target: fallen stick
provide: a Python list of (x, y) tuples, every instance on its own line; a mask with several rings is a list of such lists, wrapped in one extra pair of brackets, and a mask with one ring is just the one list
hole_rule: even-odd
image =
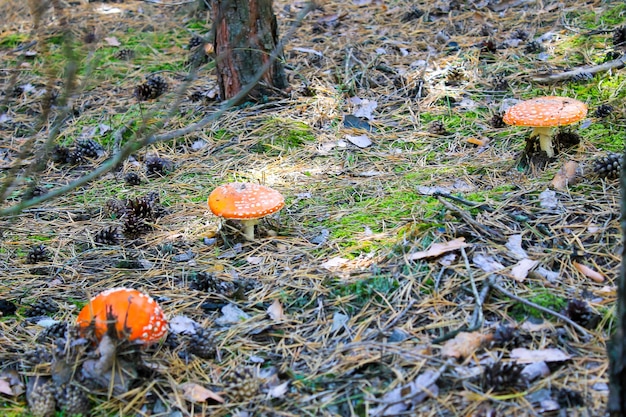
[(591, 75), (602, 72), (608, 71), (612, 69), (619, 69), (626, 66), (626, 55), (620, 56), (620, 58), (597, 65), (582, 67), (560, 73), (554, 74), (541, 75), (533, 77), (532, 81), (540, 83), (554, 83), (571, 79), (575, 79), (578, 77), (586, 77), (590, 74)]

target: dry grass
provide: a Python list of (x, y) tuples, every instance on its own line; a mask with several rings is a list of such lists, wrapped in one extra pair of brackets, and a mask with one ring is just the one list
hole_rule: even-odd
[[(111, 396), (101, 390), (90, 391), (94, 415), (169, 415), (177, 409), (184, 415), (365, 416), (390, 397), (384, 395), (428, 372), (442, 369), (437, 393), (408, 408), (407, 415), (442, 415), (541, 415), (540, 394), (564, 388), (581, 393), (584, 405), (563, 415), (604, 415), (608, 391), (605, 341), (612, 326), (616, 278), (620, 257), (618, 183), (586, 177), (577, 185), (556, 193), (560, 204), (554, 209), (541, 208), (539, 197), (563, 162), (571, 159), (588, 165), (593, 156), (622, 149), (625, 130), (624, 70), (599, 75), (591, 81), (545, 86), (530, 82), (536, 72), (598, 62), (609, 49), (611, 34), (586, 35), (590, 27), (611, 30), (602, 16), (626, 22), (626, 11), (620, 1), (566, 1), (474, 7), (456, 2), (427, 2), (416, 5), (426, 15), (408, 20), (414, 2), (397, 1), (358, 7), (351, 2), (326, 2), (309, 16), (285, 50), (291, 85), (290, 96), (231, 110), (204, 130), (141, 150), (119, 170), (73, 192), (1, 221), (0, 299), (16, 302), (19, 313), (0, 319), (0, 371), (17, 370), (23, 380), (51, 372), (49, 361), (34, 367), (24, 364), (23, 353), (33, 349), (43, 328), (23, 315), (36, 300), (53, 299), (60, 305), (53, 319), (72, 323), (87, 298), (107, 288), (129, 285), (157, 298), (169, 317), (187, 316), (214, 334), (217, 357), (205, 360), (187, 352), (186, 338), (142, 352), (145, 368), (127, 392)], [(183, 81), (189, 31), (200, 31), (185, 8), (131, 2), (109, 5), (124, 9), (124, 15), (96, 15), (97, 3), (72, 7), (73, 31), (79, 40), (93, 29), (97, 43), (80, 45), (85, 62), (99, 63), (79, 77), (79, 88), (57, 140), (70, 145), (98, 123), (136, 131), (144, 114), (149, 127), (163, 131), (180, 128), (217, 109), (218, 103), (192, 103), (184, 94), (180, 109), (159, 125)], [(601, 318), (585, 338), (568, 325), (548, 316), (533, 318), (514, 301), (492, 289), (483, 306), (484, 321), (476, 331), (490, 336), (502, 322), (516, 328), (523, 347), (533, 350), (556, 347), (573, 356), (519, 392), (501, 394), (484, 390), (474, 379), (484, 365), (501, 358), (508, 362), (511, 346), (486, 345), (454, 364), (441, 355), (442, 340), (455, 330), (472, 324), (476, 301), (471, 282), (481, 291), (493, 275), (480, 269), (473, 260), (477, 254), (489, 255), (505, 266), (498, 284), (521, 297), (551, 306), (544, 295), (563, 301), (583, 297)], [(591, 118), (592, 126), (579, 131), (584, 142), (533, 174), (516, 169), (525, 130), (491, 128), (490, 119), (505, 99), (554, 94), (578, 97), (594, 108), (611, 103), (615, 112), (607, 119)], [(32, 93), (8, 94), (10, 85), (32, 84), (38, 92), (53, 78), (63, 92), (59, 45), (40, 41), (41, 56), (17, 68), (13, 45), (2, 43), (0, 53), (9, 60), (0, 70), (10, 121), (0, 123), (4, 176), (29, 136), (44, 142), (53, 123), (48, 121), (33, 135), (30, 129), (38, 122), (41, 98)], [(208, 212), (205, 201), (212, 187), (233, 180), (260, 182), (282, 191), (288, 201), (285, 209), (261, 225), (257, 242), (244, 242)], [(105, 212), (106, 201), (145, 195), (155, 190), (170, 213), (157, 219), (150, 233), (109, 246), (92, 244), (96, 231), (123, 223)], [(342, 118), (353, 111), (349, 96), (377, 101), (370, 147), (362, 148), (338, 141), (364, 132), (343, 126)], [(558, 275), (554, 282), (537, 273), (518, 283), (509, 274), (517, 261), (505, 244), (513, 234), (521, 234), (527, 255)], [(152, 69), (161, 68), (172, 88), (163, 99), (138, 106), (131, 92)], [(74, 168), (50, 162), (36, 179), (39, 185), (53, 190), (104, 162), (102, 157)], [(22, 33), (26, 42), (31, 24), (22, 1), (9, 1), (0, 6), (5, 21), (0, 41)], [(409, 260), (409, 254), (458, 237), (466, 238), (467, 264), (459, 250), (452, 259)], [(525, 30), (531, 40), (551, 31), (555, 37), (544, 43), (548, 60), (504, 43), (515, 30)], [(242, 368), (253, 369), (261, 383), (252, 398), (238, 398), (229, 377)], [(225, 403), (191, 403), (179, 387), (190, 381), (224, 394)], [(198, 273), (210, 274), (217, 282), (235, 283), (240, 292), (198, 291), (189, 287)], [(175, 169), (163, 177), (147, 177), (141, 161), (154, 154), (174, 162)], [(438, 187), (479, 205), (473, 208), (452, 199), (456, 213), (419, 187)], [(239, 323), (219, 327), (220, 307), (233, 302), (251, 317)], [(111, 58), (116, 49), (105, 44), (109, 35), (141, 51), (131, 62)], [(276, 1), (275, 8), (284, 30), (295, 19), (299, 3)], [(18, 415), (27, 409), (24, 396), (0, 396), (5, 415)], [(40, 243), (47, 247), (50, 259), (31, 266), (26, 260), (29, 249)], [(574, 259), (605, 275), (604, 283), (592, 282), (573, 266)], [(216, 82), (208, 64), (192, 88), (210, 88)], [(5, 205), (16, 204), (34, 176), (15, 187)], [(274, 322), (265, 311), (278, 299), (286, 318)], [(122, 180), (127, 172), (138, 172), (143, 184), (133, 188)], [(449, 133), (442, 136), (429, 132), (431, 120), (440, 120)], [(501, 74), (509, 86), (500, 92), (493, 89), (494, 75)], [(477, 45), (491, 38), (500, 46), (495, 52), (486, 52)], [(480, 149), (466, 141), (471, 137), (491, 139), (489, 146)], [(54, 25), (48, 12), (41, 32), (54, 37)], [(93, 137), (112, 151), (111, 132)], [(289, 380), (287, 391), (273, 399), (267, 394)], [(326, 268), (323, 263), (338, 256), (344, 260), (340, 267)], [(178, 262), (176, 257), (189, 251), (194, 258)], [(471, 216), (473, 224), (459, 218), (459, 211)], [(53, 107), (51, 120), (63, 110)]]

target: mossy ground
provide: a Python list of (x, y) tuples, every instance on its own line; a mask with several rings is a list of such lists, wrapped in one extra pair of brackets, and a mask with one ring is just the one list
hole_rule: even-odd
[[(503, 322), (523, 332), (527, 349), (556, 348), (576, 354), (548, 377), (533, 381), (526, 392), (504, 399), (475, 385), (468, 376), (481, 372), (479, 367), (498, 358), (509, 360), (509, 348), (484, 346), (439, 377), (440, 393), (413, 407), (414, 415), (476, 415), (478, 409), (509, 416), (540, 412), (531, 394), (564, 387), (582, 393), (584, 406), (564, 412), (603, 416), (607, 401), (605, 341), (614, 325), (615, 286), (621, 247), (617, 182), (588, 175), (592, 159), (610, 152), (623, 152), (626, 132), (626, 73), (621, 69), (599, 73), (588, 79), (551, 84), (534, 83), (534, 75), (605, 62), (608, 54), (626, 52), (612, 43), (612, 30), (626, 23), (626, 8), (622, 1), (544, 1), (540, 6), (523, 2), (505, 9), (492, 5), (476, 9), (468, 2), (413, 2), (401, 0), (358, 7), (352, 2), (327, 2), (305, 19), (284, 50), (291, 89), (285, 94), (232, 109), (203, 129), (137, 151), (117, 169), (69, 193), (1, 221), (0, 264), (0, 298), (18, 304), (18, 314), (0, 318), (0, 372), (16, 371), (24, 382), (37, 373), (50, 374), (49, 368), (29, 369), (19, 358), (33, 347), (42, 328), (22, 315), (36, 299), (51, 298), (61, 306), (51, 317), (72, 322), (88, 297), (110, 287), (131, 286), (156, 296), (169, 317), (185, 315), (215, 333), (218, 355), (213, 361), (182, 355), (183, 347), (161, 346), (150, 354), (157, 370), (124, 395), (91, 392), (94, 415), (133, 415), (162, 407), (188, 415), (234, 415), (369, 416), (389, 392), (442, 365), (441, 345), (432, 342), (470, 323), (475, 307), (472, 278), (480, 290), (493, 274), (478, 266), (478, 254), (506, 267), (497, 274), (501, 286), (523, 298), (558, 312), (573, 298), (585, 299), (601, 319), (585, 340), (570, 325), (492, 290), (482, 307), (485, 320), (477, 331), (489, 335)], [(60, 35), (51, 10), (44, 17), (35, 56), (23, 56), (18, 49), (32, 39), (26, 3), (15, 0), (0, 4), (0, 15), (11, 16), (0, 28), (2, 95), (0, 99), (0, 180), (5, 181), (13, 165), (20, 180), (9, 188), (2, 209), (18, 203), (33, 184), (52, 191), (90, 172), (121, 146), (146, 132), (159, 133), (188, 126), (221, 106), (211, 99), (191, 100), (192, 93), (212, 91), (216, 83), (211, 60), (189, 81), (189, 40), (192, 34), (210, 36), (210, 20), (185, 6), (165, 7), (150, 3), (119, 3), (120, 15), (98, 15), (98, 3), (72, 7), (71, 37)], [(590, 106), (587, 121), (569, 128), (583, 140), (540, 169), (520, 169), (518, 162), (529, 129), (494, 126), (491, 121), (507, 100), (532, 98), (545, 94), (579, 98)], [(257, 242), (245, 242), (207, 210), (206, 197), (215, 186), (232, 181), (261, 182), (283, 192), (287, 206), (257, 228)], [(105, 210), (108, 200), (139, 198), (154, 190), (169, 214), (155, 220), (150, 233), (112, 245), (93, 245), (93, 236), (105, 227), (121, 227), (123, 221)], [(19, 160), (18, 152), (32, 137), (40, 146), (58, 125), (54, 143), (71, 147), (86, 137), (101, 143), (108, 155), (71, 166), (50, 162), (41, 171), (29, 171), (34, 155)], [(226, 377), (242, 367), (257, 368), (267, 378), (252, 402), (233, 399)], [(508, 236), (520, 234), (527, 256), (558, 276), (553, 280), (535, 274), (516, 282), (510, 270), (519, 261), (506, 246)], [(558, 206), (543, 208), (540, 196), (566, 161), (578, 162), (583, 172), (578, 183), (557, 191)], [(188, 284), (202, 271), (226, 283), (246, 283), (236, 295), (193, 289)], [(159, 99), (138, 103), (133, 90), (153, 73), (165, 78), (170, 88)], [(352, 97), (376, 101), (368, 131), (347, 126), (343, 118), (356, 110)], [(181, 383), (198, 383), (226, 396), (226, 403), (191, 402), (179, 393)], [(469, 246), (446, 257), (412, 259), (413, 253), (462, 237)], [(226, 327), (214, 323), (227, 303), (235, 303), (252, 318)], [(0, 415), (28, 415), (24, 397), (0, 395)], [(297, 14), (298, 3), (274, 1), (282, 34)], [(148, 174), (144, 163), (150, 154), (170, 160), (174, 168), (162, 176)], [(26, 264), (30, 248), (45, 244), (51, 260), (40, 265)], [(61, 94), (48, 119), (42, 118), (44, 91), (51, 87)], [(70, 55), (77, 64), (75, 91), (64, 102)], [(574, 267), (573, 260), (604, 274), (605, 282), (593, 282)], [(283, 305), (285, 320), (273, 322), (265, 312), (276, 299)], [(278, 382), (290, 382), (286, 392), (274, 399), (267, 394)], [(366, 134), (373, 144), (359, 148), (346, 138)], [(528, 43), (547, 34), (539, 50), (527, 51)], [(138, 173), (142, 185), (128, 185), (123, 176)], [(614, 109), (602, 118), (593, 113), (602, 104)], [(128, 60), (116, 55), (124, 47), (135, 52)], [(433, 122), (441, 122), (445, 133), (433, 132)]]

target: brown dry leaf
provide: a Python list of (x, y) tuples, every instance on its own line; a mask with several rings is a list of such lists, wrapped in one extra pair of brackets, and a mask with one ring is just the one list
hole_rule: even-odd
[(8, 381), (5, 379), (0, 378), (0, 394), (13, 395), (14, 395), (13, 391)]
[(435, 243), (430, 246), (427, 251), (420, 251), (412, 254), (408, 256), (408, 260), (417, 260), (425, 258), (435, 257), (443, 254), (449, 252), (463, 248), (469, 246), (465, 242), (465, 238), (461, 237), (447, 242), (441, 243)]
[(285, 317), (281, 303), (277, 300), (275, 300), (270, 306), (267, 310), (267, 314), (275, 321), (280, 321), (285, 319)]
[(538, 261), (532, 260), (527, 258), (520, 261), (513, 267), (511, 271), (511, 275), (515, 281), (520, 282), (524, 281), (528, 275), (529, 271), (535, 267), (538, 263)]
[(522, 363), (549, 362), (558, 362), (568, 360), (572, 357), (559, 349), (553, 348), (534, 350), (523, 348), (515, 348), (510, 353), (510, 359), (516, 359), (518, 363)]
[(112, 36), (110, 37), (108, 37), (104, 38), (104, 41), (110, 46), (120, 46), (121, 44), (119, 40), (116, 37)]
[(484, 343), (493, 337), (490, 335), (486, 335), (476, 332), (470, 333), (466, 332), (462, 332), (452, 339), (447, 341), (444, 345), (441, 352), (444, 357), (452, 357), (458, 359), (468, 357)]
[(551, 182), (551, 184), (555, 189), (560, 190), (564, 190), (568, 185), (572, 185), (578, 182), (581, 177), (578, 163), (573, 161), (567, 161), (564, 165), (555, 176)]
[(604, 275), (585, 265), (579, 263), (573, 260), (572, 264), (580, 273), (589, 278), (595, 282), (600, 283), (604, 283), (605, 279)]
[(224, 398), (210, 390), (200, 385), (195, 383), (190, 382), (180, 385), (179, 388), (182, 392), (185, 399), (192, 402), (199, 403), (204, 403), (207, 399), (211, 399), (219, 403), (223, 403), (225, 402)]

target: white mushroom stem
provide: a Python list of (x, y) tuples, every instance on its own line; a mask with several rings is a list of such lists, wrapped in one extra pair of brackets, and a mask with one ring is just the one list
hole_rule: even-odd
[(552, 127), (535, 127), (530, 137), (539, 136), (540, 149), (545, 152), (549, 158), (553, 158), (554, 154), (552, 143)]
[(260, 220), (258, 219), (242, 219), (241, 221), (244, 227), (243, 234), (245, 238), (249, 241), (254, 241), (254, 226), (260, 222)]

